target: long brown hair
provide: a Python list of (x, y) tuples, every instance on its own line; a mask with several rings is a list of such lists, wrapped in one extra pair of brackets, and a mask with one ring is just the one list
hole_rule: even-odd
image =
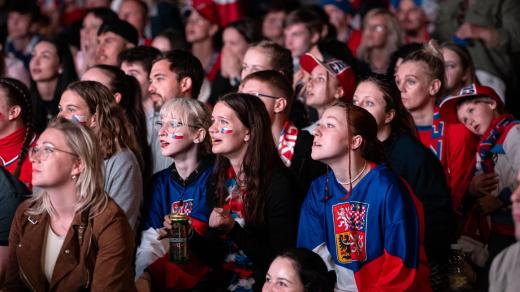
[(18, 156), (18, 160), (14, 173), (13, 171), (14, 176), (19, 177), (21, 172), (21, 168), (27, 156), (29, 148), (34, 136), (34, 130), (32, 116), (32, 107), (29, 89), (20, 80), (4, 77), (0, 79), (0, 88), (4, 90), (8, 107), (16, 106), (20, 106), (21, 110), (20, 115), (23, 123), (26, 128), (24, 140)]
[(85, 101), (89, 108), (90, 114), (95, 115), (97, 126), (94, 131), (101, 146), (101, 149), (104, 159), (108, 159), (121, 149), (129, 148), (138, 158), (140, 154), (139, 148), (132, 130), (121, 107), (116, 102), (112, 94), (109, 89), (100, 83), (95, 81), (78, 81), (70, 84), (66, 90), (70, 90), (76, 93)]
[(399, 90), (393, 80), (389, 80), (382, 75), (378, 76), (371, 76), (360, 82), (369, 82), (376, 86), (382, 92), (385, 103), (385, 111), (386, 113), (394, 109), (395, 115), (390, 124), (392, 133), (407, 133), (417, 138), (417, 132), (414, 120), (410, 113), (406, 109), (403, 104), (401, 99)]
[[(271, 130), (270, 119), (263, 103), (258, 97), (242, 93), (230, 93), (220, 98), (219, 101), (225, 104), (234, 111), (238, 118), (242, 123), (250, 132), (250, 138), (241, 168), (245, 178), (245, 190), (247, 195), (244, 197), (245, 217), (246, 223), (254, 225), (265, 222), (264, 211), (268, 189), (270, 184), (272, 169), (275, 164), (282, 163), (278, 155), (275, 150)], [(216, 204), (223, 205), (225, 199), (228, 195), (228, 191), (225, 184), (227, 179), (227, 171), (230, 166), (229, 160), (221, 155), (217, 155), (215, 166), (215, 183)]]

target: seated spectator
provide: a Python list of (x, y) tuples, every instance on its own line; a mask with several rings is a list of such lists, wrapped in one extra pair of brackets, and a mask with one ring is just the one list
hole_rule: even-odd
[(0, 188), (3, 192), (0, 192), (0, 257), (0, 286), (3, 286), (4, 279), (6, 268), (8, 264), (9, 251), (8, 244), (10, 229), (18, 205), (31, 194), (28, 188), (2, 166), (0, 166)]
[(347, 44), (348, 47), (354, 55), (355, 55), (361, 41), (361, 31), (353, 28), (352, 24), (355, 13), (355, 11), (349, 0), (322, 0), (321, 4), (326, 13), (328, 14), (330, 23), (335, 27), (337, 40)]
[(462, 46), (450, 43), (442, 44), (441, 48), (444, 60), (446, 79), (446, 84), (444, 96), (446, 97), (456, 95), (460, 92), (461, 89), (473, 83), (478, 82), (475, 74), (475, 70), (473, 62), (468, 50)]
[[(455, 238), (455, 222), (452, 209), (451, 198), (443, 167), (435, 155), (421, 143), (417, 136), (417, 132), (413, 119), (403, 106), (399, 92), (393, 81), (375, 77), (371, 77), (359, 83), (354, 94), (353, 103), (367, 110), (375, 119), (378, 126), (377, 139), (383, 143), (385, 154), (392, 169), (409, 184), (414, 193), (421, 202), (424, 209), (425, 227), (425, 250), (432, 270), (446, 270), (448, 265), (448, 257), (450, 253), (450, 245)], [(443, 283), (447, 284), (447, 279), (443, 277)], [(447, 285), (439, 288), (446, 289)]]
[[(518, 276), (518, 260), (520, 259), (520, 255), (518, 250), (520, 246), (519, 239), (520, 241), (520, 186), (518, 186), (511, 196), (513, 218), (515, 226), (515, 234), (517, 242), (500, 253), (493, 261), (490, 272), (489, 279), (489, 292), (497, 292), (501, 291), (510, 292), (516, 291), (517, 287), (520, 285)], [(520, 185), (520, 172), (519, 172), (516, 179)]]
[(80, 49), (75, 56), (75, 63), (77, 72), (80, 76), (90, 67), (96, 64), (97, 37), (97, 33), (99, 29), (104, 22), (109, 22), (119, 19), (116, 13), (108, 8), (97, 7), (88, 9), (84, 18), (80, 32)]
[(148, 15), (148, 8), (147, 3), (141, 0), (123, 0), (119, 6), (118, 13), (119, 19), (126, 21), (132, 25), (137, 31), (139, 40), (138, 43), (140, 45), (150, 45), (152, 40), (146, 36), (146, 30), (148, 23), (149, 18)]
[(362, 61), (368, 64), (372, 72), (380, 74), (385, 74), (388, 68), (390, 56), (401, 46), (402, 42), (401, 29), (400, 31), (398, 20), (387, 10), (379, 8), (368, 11), (363, 20), (363, 26), (361, 43), (357, 51), (357, 57)]
[(39, 37), (32, 33), (31, 27), (37, 20), (40, 15), (40, 10), (37, 4), (33, 1), (14, 1), (8, 6), (7, 25), (7, 37), (4, 49), (6, 55), (10, 55), (20, 60), (24, 63), (25, 69), (28, 69), (32, 50)]
[(284, 45), (284, 22), (287, 15), (290, 10), (282, 4), (273, 3), (269, 9), (263, 17), (262, 22), (262, 35), (264, 38), (282, 46)]
[(333, 271), (328, 271), (327, 267), (319, 255), (307, 249), (301, 248), (293, 248), (282, 253), (273, 260), (266, 275), (266, 279), (262, 291), (264, 292), (279, 291), (278, 287), (283, 287), (295, 292), (333, 292), (336, 281), (336, 277)]
[(236, 90), (240, 82), (242, 64), (245, 53), (250, 45), (260, 40), (260, 31), (253, 19), (242, 19), (231, 23), (223, 30), (222, 38), (223, 46), (221, 53), (221, 66), (219, 71), (212, 83), (211, 95), (208, 101), (211, 104), (215, 104), (218, 98), (225, 94)]
[(137, 227), (141, 205), (143, 188), (142, 175), (137, 157), (140, 152), (136, 139), (123, 111), (116, 103), (114, 97), (108, 88), (96, 81), (78, 81), (69, 85), (62, 95), (59, 106), (60, 110), (59, 116), (87, 126), (92, 129), (95, 136), (101, 147), (100, 151), (104, 161), (104, 187), (106, 192), (119, 206), (125, 213), (132, 228)]
[[(42, 190), (19, 206), (14, 217), (9, 239), (9, 258), (3, 291), (44, 290), (55, 288), (60, 291), (75, 291), (85, 289), (119, 291), (136, 291), (132, 279), (132, 261), (134, 253), (134, 234), (123, 212), (108, 196), (104, 190), (102, 163), (102, 152), (92, 132), (85, 127), (59, 118), (45, 130), (30, 154), (33, 165), (33, 184)], [(106, 271), (118, 271), (110, 273)]]
[[(137, 251), (136, 262), (136, 273), (137, 285), (163, 290), (170, 289), (192, 289), (208, 271), (207, 267), (197, 260), (196, 251), (190, 250), (191, 260), (189, 264), (177, 265), (168, 262), (168, 239), (157, 240), (159, 235), (158, 230), (163, 227), (164, 217), (172, 213), (183, 213), (190, 216), (192, 230), (203, 236), (207, 235), (208, 222), (210, 212), (206, 199), (207, 182), (211, 176), (213, 168), (213, 158), (210, 154), (210, 139), (207, 129), (210, 124), (210, 114), (204, 105), (197, 100), (176, 98), (168, 101), (161, 109), (161, 119), (156, 124), (160, 137), (162, 156), (173, 158), (174, 162), (167, 168), (155, 174), (152, 179), (150, 201), (147, 205), (142, 224), (143, 232), (140, 246)], [(201, 268), (195, 273), (191, 273), (195, 267)], [(188, 246), (193, 246), (191, 241)]]
[(176, 49), (185, 50), (189, 50), (189, 47), (183, 32), (172, 28), (168, 28), (157, 35), (152, 41), (151, 46), (157, 49), (164, 54), (168, 52)]
[(22, 182), (30, 189), (32, 189), (32, 170), (31, 163), (28, 157), (29, 148), (36, 143), (37, 136), (33, 127), (32, 110), (29, 92), (28, 88), (24, 84), (17, 80), (9, 78), (0, 78), (0, 166), (2, 166)]
[(338, 102), (325, 111), (315, 132), (311, 157), (328, 165), (332, 171), (315, 180), (312, 184), (302, 206), (298, 235), (298, 246), (312, 250), (322, 257), (328, 267), (335, 271), (337, 277), (336, 290), (359, 291), (379, 290), (398, 291), (426, 291), (431, 290), (428, 277), (429, 272), (423, 247), (422, 209), (402, 181), (384, 163), (384, 154), (381, 143), (377, 139), (377, 125), (374, 118), (365, 109), (342, 102)]
[(311, 159), (311, 150), (313, 138), (309, 132), (297, 128), (290, 119), (291, 108), (294, 100), (294, 95), (291, 85), (287, 79), (282, 73), (272, 70), (267, 70), (263, 71), (258, 71), (246, 76), (239, 88), (239, 92), (256, 96), (264, 103), (271, 121), (271, 131), (276, 148), (282, 161), (293, 173), (298, 180), (302, 190), (305, 193), (313, 180), (324, 173), (326, 169), (324, 165)]
[(44, 38), (37, 42), (33, 49), (30, 64), (29, 63), (31, 78), (31, 98), (33, 106), (33, 118), (35, 130), (39, 133), (44, 131), (48, 122), (58, 114), (58, 106), (60, 97), (67, 85), (78, 79), (75, 69), (74, 62), (69, 46), (62, 39)]
[[(475, 204), (469, 216), (481, 216), (488, 219), (483, 227), (479, 229), (477, 234), (481, 234), (481, 238), (487, 246), (489, 254), (488, 264), (499, 253), (508, 246), (515, 242), (514, 233), (515, 229), (511, 213), (511, 194), (519, 185), (515, 177), (520, 168), (520, 150), (518, 146), (520, 142), (520, 122), (505, 111), (505, 106), (496, 92), (490, 87), (473, 84), (462, 89), (458, 95), (447, 98), (441, 103), (440, 109), (441, 116), (447, 124), (460, 122), (470, 131), (479, 137), (480, 141), (476, 153), (476, 174), (472, 179), (468, 191)], [(472, 231), (465, 228), (464, 232)], [(475, 235), (466, 233), (464, 235)]]
[(125, 21), (117, 19), (112, 21), (104, 22), (97, 32), (96, 63), (97, 64), (103, 64), (117, 66), (118, 64), (118, 55), (124, 50), (137, 46), (138, 42), (138, 34), (136, 29), (132, 25)]
[(429, 28), (430, 30), (430, 22), (432, 22), (437, 6), (436, 1), (425, 0), (427, 1), (407, 0), (391, 0), (393, 8), (396, 10), (396, 15), (399, 21), (400, 26), (404, 34), (404, 44), (417, 43), (426, 44), (430, 39)]

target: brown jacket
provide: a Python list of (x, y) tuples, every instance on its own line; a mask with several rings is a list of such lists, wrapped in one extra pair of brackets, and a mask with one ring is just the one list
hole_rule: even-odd
[(30, 202), (26, 201), (19, 206), (12, 223), (9, 239), (9, 258), (3, 291), (84, 291), (88, 290), (97, 291), (135, 291), (135, 286), (133, 278), (133, 261), (135, 249), (134, 233), (121, 209), (111, 199), (105, 210), (101, 214), (89, 220), (87, 211), (76, 215), (65, 238), (53, 272), (51, 284), (47, 281), (43, 271), (42, 252), (50, 217), (47, 213), (36, 216), (30, 216), (23, 213), (30, 207)]

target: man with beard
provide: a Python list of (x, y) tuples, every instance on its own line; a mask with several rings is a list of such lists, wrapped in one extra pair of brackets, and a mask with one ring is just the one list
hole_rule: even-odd
[[(150, 98), (153, 102), (154, 112), (153, 118), (147, 120), (147, 123), (154, 123), (160, 118), (158, 115), (161, 107), (165, 102), (174, 98), (198, 98), (204, 78), (204, 71), (201, 62), (189, 52), (182, 50), (173, 50), (162, 57), (154, 61), (149, 75), (150, 83), (148, 90), (150, 94)], [(153, 163), (153, 171), (154, 173), (167, 167), (171, 164), (172, 160), (168, 159), (161, 155), (159, 144), (159, 137), (156, 130), (152, 130), (151, 144)]]

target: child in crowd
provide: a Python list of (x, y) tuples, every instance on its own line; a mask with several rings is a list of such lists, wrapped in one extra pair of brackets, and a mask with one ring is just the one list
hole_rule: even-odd
[(326, 109), (314, 133), (315, 137), (311, 157), (326, 164), (333, 170), (313, 182), (302, 206), (298, 236), (298, 246), (308, 248), (319, 254), (329, 267), (336, 271), (337, 279), (336, 290), (374, 290), (383, 289), (399, 291), (430, 291), (426, 258), (422, 244), (422, 209), (415, 206), (414, 198), (399, 178), (384, 163), (384, 152), (381, 144), (377, 139), (377, 125), (370, 113), (359, 107), (340, 102)]
[(123, 110), (117, 104), (110, 90), (99, 82), (91, 81), (79, 81), (70, 84), (62, 95), (59, 106), (60, 111), (58, 116), (83, 124), (93, 129), (96, 139), (100, 142), (104, 166), (105, 191), (109, 194), (125, 213), (131, 226), (136, 229), (141, 206), (143, 187), (142, 176), (137, 156), (141, 152)]
[[(481, 224), (480, 233), (480, 239), (487, 245), (490, 260), (509, 245), (515, 242), (514, 233), (514, 226), (511, 214), (511, 194), (518, 186), (518, 181), (514, 178), (520, 168), (520, 123), (511, 115), (505, 111), (505, 106), (497, 94), (492, 88), (475, 84), (471, 85), (461, 89), (458, 95), (446, 98), (441, 104), (440, 109), (441, 117), (448, 123), (462, 123), (467, 129), (480, 138), (479, 144), (476, 153), (476, 174), (471, 181), (469, 192), (475, 203), (474, 214), (481, 216), (489, 216), (490, 224)], [(469, 223), (476, 219), (470, 215)], [(465, 228), (466, 232), (471, 231)]]
[(208, 270), (203, 265), (196, 274), (191, 273), (198, 264), (197, 260), (192, 260), (189, 265), (177, 265), (168, 263), (168, 246), (167, 239), (157, 240), (159, 234), (157, 230), (162, 227), (164, 217), (172, 213), (183, 213), (190, 216), (192, 229), (203, 236), (207, 233), (208, 221), (210, 212), (206, 198), (207, 181), (213, 171), (213, 159), (210, 153), (210, 138), (207, 130), (210, 125), (210, 113), (203, 104), (196, 100), (176, 98), (169, 101), (161, 108), (160, 119), (156, 124), (159, 135), (162, 155), (170, 157), (176, 161), (167, 168), (155, 174), (152, 179), (150, 202), (147, 202), (142, 226), (143, 230), (141, 243), (137, 251), (136, 262), (136, 273), (137, 285), (152, 286), (158, 289), (192, 289)]

